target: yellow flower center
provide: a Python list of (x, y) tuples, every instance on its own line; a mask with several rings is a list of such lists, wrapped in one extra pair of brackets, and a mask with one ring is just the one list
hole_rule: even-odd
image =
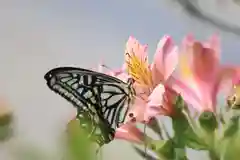
[(152, 86), (152, 75), (150, 69), (149, 70), (147, 59), (142, 59), (137, 56), (133, 53), (131, 55), (128, 53), (125, 54), (128, 56), (128, 60), (126, 60), (127, 66), (127, 71), (129, 75), (131, 75), (134, 80), (141, 85), (146, 86)]
[(179, 63), (180, 71), (181, 73), (184, 78), (191, 78), (192, 76), (192, 72), (189, 66), (189, 64), (188, 59), (186, 55), (182, 55), (181, 54)]

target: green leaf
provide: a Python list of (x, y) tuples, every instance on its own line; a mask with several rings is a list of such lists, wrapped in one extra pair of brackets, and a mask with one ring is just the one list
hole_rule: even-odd
[(223, 148), (221, 153), (223, 153), (222, 155), (222, 159), (225, 160), (239, 160), (240, 143), (240, 135), (238, 135), (240, 134), (236, 135), (226, 140), (226, 142), (224, 148)]
[(185, 148), (174, 148), (174, 160), (188, 160), (186, 154)]
[(185, 116), (183, 114), (177, 117), (174, 117), (172, 120), (172, 124), (174, 132), (174, 140), (178, 145), (185, 146), (185, 141), (186, 137), (184, 136), (186, 136), (185, 132), (190, 128), (190, 126)]
[(72, 159), (75, 160), (80, 160), (84, 159), (85, 160), (89, 160), (93, 158), (92, 151), (92, 144), (88, 137), (88, 133), (84, 132), (86, 131), (81, 128), (81, 125), (79, 125), (79, 121), (77, 119), (70, 121), (70, 123), (68, 125), (68, 150)]
[(174, 107), (176, 112), (181, 114), (182, 112), (186, 107), (186, 105), (181, 95), (177, 96), (176, 97), (176, 98)]
[[(176, 108), (180, 109), (178, 111), (178, 115), (177, 115), (174, 117), (172, 117), (172, 124), (174, 132), (174, 138), (173, 136), (174, 143), (177, 145), (174, 147), (181, 149), (179, 148), (185, 149), (183, 148), (188, 147), (197, 150), (204, 150), (208, 148), (208, 147), (204, 142), (201, 138), (200, 140), (199, 134), (198, 136), (195, 131), (189, 123), (190, 122), (193, 120), (188, 118), (192, 118), (187, 116), (188, 114), (186, 105), (184, 101), (181, 97), (179, 95), (176, 101)], [(186, 111), (185, 114), (183, 114), (183, 111)]]
[(172, 118), (172, 125), (174, 132), (173, 143), (174, 141), (174, 160), (185, 160), (186, 158), (186, 153), (185, 149), (186, 145), (186, 136), (185, 132), (190, 128), (190, 125), (187, 118), (183, 113), (183, 112), (186, 107), (186, 105), (184, 101), (181, 96), (179, 96), (176, 98), (175, 109), (177, 114), (173, 117)]
[(13, 120), (13, 115), (11, 111), (10, 113), (6, 113), (0, 116), (0, 141), (5, 141), (12, 137), (13, 135), (13, 128), (12, 124)]
[(156, 133), (157, 133), (160, 138), (163, 139), (162, 130), (160, 127), (159, 123), (155, 117), (153, 117), (147, 125), (150, 129), (151, 129)]
[(13, 135), (13, 128), (11, 126), (7, 125), (3, 126), (0, 126), (0, 141), (2, 142), (3, 140), (3, 142), (10, 139)]
[(152, 149), (160, 156), (158, 157), (162, 157), (162, 158), (167, 160), (175, 158), (174, 157), (174, 145), (172, 140), (170, 139), (168, 140), (161, 140), (153, 141), (152, 144)]
[(239, 116), (232, 116), (234, 117), (230, 117), (232, 118), (230, 119), (228, 124), (226, 124), (227, 126), (224, 132), (224, 138), (230, 137), (234, 135), (238, 132), (239, 126)]
[(181, 116), (183, 117), (176, 118), (172, 120), (173, 124), (173, 128), (175, 133), (174, 134), (174, 138), (173, 138), (175, 143), (177, 144), (179, 148), (187, 146), (188, 147), (197, 150), (205, 150), (209, 147), (208, 146), (195, 132), (191, 127), (188, 121), (184, 115)]
[(185, 140), (185, 145), (189, 148), (196, 150), (206, 150), (208, 149), (208, 145), (200, 138), (198, 137), (192, 129), (193, 128), (190, 128), (186, 130), (184, 134)]
[(134, 150), (142, 157), (146, 157), (146, 160), (158, 160), (149, 154), (147, 153), (146, 153), (142, 150), (134, 146), (133, 145)]
[(217, 127), (218, 127), (218, 123), (216, 118), (213, 112), (206, 111), (202, 113), (201, 114), (199, 117), (199, 121), (200, 125), (202, 128), (203, 129), (207, 132), (210, 133), (214, 132)]

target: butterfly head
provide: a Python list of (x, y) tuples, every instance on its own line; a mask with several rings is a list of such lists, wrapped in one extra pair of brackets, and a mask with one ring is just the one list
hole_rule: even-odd
[(44, 79), (47, 81), (49, 81), (52, 77), (52, 72), (50, 71), (48, 72), (44, 75)]

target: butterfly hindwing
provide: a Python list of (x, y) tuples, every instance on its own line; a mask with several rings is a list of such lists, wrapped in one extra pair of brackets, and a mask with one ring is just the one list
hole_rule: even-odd
[(104, 121), (105, 120), (103, 120), (95, 114), (92, 114), (89, 112), (81, 110), (76, 116), (76, 121), (77, 119), (81, 129), (88, 134), (88, 138), (93, 141), (97, 143), (100, 147), (105, 144), (108, 143), (113, 140), (114, 136), (114, 130), (113, 132), (112, 128), (108, 127)]

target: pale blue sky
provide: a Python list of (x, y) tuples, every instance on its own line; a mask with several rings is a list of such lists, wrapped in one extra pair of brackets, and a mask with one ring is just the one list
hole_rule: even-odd
[[(69, 117), (71, 107), (67, 102), (49, 91), (45, 84), (43, 77), (44, 73), (50, 69), (59, 65), (76, 65), (80, 67), (91, 67), (95, 65), (102, 59), (112, 67), (119, 67), (123, 61), (123, 53), (126, 40), (131, 35), (135, 36), (140, 42), (149, 44), (150, 50), (150, 57), (152, 57), (158, 40), (165, 34), (170, 34), (178, 44), (185, 34), (190, 32), (195, 34), (198, 38), (202, 39), (206, 38), (216, 31), (220, 33), (222, 39), (223, 61), (226, 62), (238, 63), (240, 44), (239, 37), (220, 31), (216, 28), (188, 18), (178, 7), (174, 5), (175, 9), (165, 2), (156, 0), (149, 1), (141, 0), (122, 1), (92, 0), (85, 1), (81, 0), (46, 0), (31, 2), (23, 1), (19, 2), (12, 0), (5, 2), (0, 2), (0, 51), (1, 55), (0, 64), (1, 80), (0, 89), (0, 94), (5, 94), (11, 101), (16, 110), (18, 134), (23, 137), (31, 138), (40, 144), (49, 145), (53, 138), (56, 138), (55, 128), (56, 124), (63, 125)], [(105, 156), (104, 160), (117, 159), (137, 159), (135, 154), (130, 154), (131, 148), (124, 142), (114, 142), (106, 147)], [(191, 157), (196, 155), (192, 152)]]

